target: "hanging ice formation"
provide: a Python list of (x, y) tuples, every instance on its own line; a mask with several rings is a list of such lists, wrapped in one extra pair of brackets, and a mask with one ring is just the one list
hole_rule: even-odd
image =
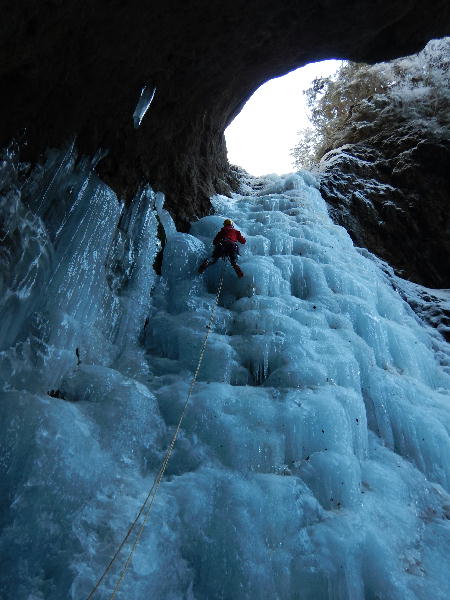
[(145, 85), (141, 90), (140, 96), (133, 115), (133, 120), (134, 128), (137, 129), (140, 125), (154, 98), (156, 91), (156, 87), (148, 85)]
[[(220, 263), (198, 277), (196, 270), (224, 216), (234, 219), (248, 240), (239, 259), (246, 276), (240, 281), (228, 266), (216, 324), (183, 429), (132, 566), (123, 583), (120, 598), (266, 600), (448, 600), (450, 541), (450, 416), (448, 360), (445, 344), (436, 332), (420, 322), (393, 287), (393, 274), (370, 254), (354, 247), (345, 230), (331, 223), (313, 178), (308, 174), (266, 178), (240, 196), (214, 198), (216, 214), (194, 222), (190, 234), (177, 233), (160, 197), (146, 188), (127, 209), (120, 205), (112, 191), (95, 177), (86, 161), (77, 166), (71, 149), (64, 156), (54, 154), (18, 188), (18, 174), (9, 157), (2, 162), (4, 237), (2, 253), (2, 305), (0, 373), (2, 379), (1, 460), (1, 599), (8, 600), (85, 599), (122, 538), (148, 490), (179, 415), (195, 365), (217, 283)], [(167, 237), (160, 277), (152, 270), (158, 219), (165, 225)], [(118, 570), (114, 571), (96, 597), (109, 598)]]

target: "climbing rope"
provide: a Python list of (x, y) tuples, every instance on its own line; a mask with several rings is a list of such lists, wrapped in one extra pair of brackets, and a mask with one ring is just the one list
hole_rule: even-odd
[(86, 600), (91, 600), (107, 575), (136, 526), (141, 516), (143, 515), (143, 520), (137, 532), (136, 537), (127, 557), (113, 591), (109, 600), (114, 600), (124, 578), (149, 518), (150, 512), (163, 477), (174, 448), (198, 376), (206, 349), (209, 336), (213, 328), (216, 310), (223, 287), (225, 264), (225, 260), (221, 272), (218, 288), (212, 308), (206, 332), (201, 349), (196, 369), (192, 378), (186, 399), (175, 431), (163, 459), (161, 466), (147, 495), (136, 516), (107, 566), (101, 576), (96, 583)]

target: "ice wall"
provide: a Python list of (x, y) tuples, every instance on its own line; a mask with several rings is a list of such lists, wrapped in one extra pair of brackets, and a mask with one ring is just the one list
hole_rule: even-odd
[[(150, 519), (119, 597), (168, 599), (443, 600), (450, 596), (449, 569), (450, 543), (449, 348), (438, 334), (420, 321), (396, 291), (389, 268), (368, 253), (354, 248), (345, 230), (331, 223), (314, 179), (307, 174), (258, 179), (233, 198), (214, 197), (216, 214), (193, 223), (190, 234), (177, 233), (160, 197), (145, 189), (126, 210), (86, 163), (76, 164), (71, 148), (64, 156), (54, 155), (19, 188), (19, 174), (10, 159), (3, 162), (8, 242), (2, 256), (3, 288), (0, 369), (2, 379), (1, 486), (1, 598), (18, 600), (86, 598), (146, 495), (184, 403), (223, 268), (224, 284), (216, 323), (182, 431)], [(225, 216), (233, 219), (248, 241), (241, 254), (242, 280), (221, 260), (201, 277), (196, 272)], [(150, 268), (158, 248), (155, 238), (157, 219), (163, 224), (167, 239), (160, 278)], [(119, 564), (95, 597), (108, 599), (119, 571)]]
[[(12, 156), (5, 155), (1, 163), (2, 211), (0, 367), (2, 417), (0, 443), (1, 470), (0, 491), (2, 534), (0, 540), (0, 594), (1, 600), (80, 597), (76, 582), (72, 590), (78, 555), (88, 564), (94, 551), (103, 554), (96, 541), (113, 528), (116, 517), (122, 525), (129, 519), (141, 490), (130, 473), (138, 471), (140, 479), (159, 458), (159, 439), (165, 429), (152, 394), (139, 380), (149, 375), (145, 352), (138, 342), (151, 306), (151, 290), (155, 280), (152, 264), (159, 246), (156, 236), (157, 223), (153, 192), (145, 188), (128, 208), (119, 203), (114, 193), (94, 175), (91, 161), (77, 161), (73, 146), (64, 153), (50, 153), (44, 166), (36, 169), (27, 177)], [(126, 488), (131, 501), (124, 505), (117, 499)], [(110, 541), (104, 540), (105, 552), (110, 552)], [(97, 513), (104, 515), (95, 525)]]

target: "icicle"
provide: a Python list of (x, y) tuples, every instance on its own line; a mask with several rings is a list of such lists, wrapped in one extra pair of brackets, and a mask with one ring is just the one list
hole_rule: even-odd
[(155, 196), (155, 205), (158, 215), (160, 221), (164, 229), (165, 234), (167, 239), (175, 235), (177, 232), (176, 226), (172, 218), (169, 213), (164, 207), (165, 197), (162, 192), (157, 192)]
[(156, 92), (156, 88), (149, 85), (146, 85), (142, 88), (139, 99), (134, 112), (133, 117), (134, 128), (137, 129), (140, 125), (154, 98)]

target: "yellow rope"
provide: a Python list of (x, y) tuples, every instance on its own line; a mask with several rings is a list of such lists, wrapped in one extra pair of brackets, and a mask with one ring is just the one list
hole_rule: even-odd
[(169, 461), (184, 418), (187, 411), (188, 404), (194, 388), (201, 366), (205, 352), (209, 336), (213, 328), (216, 310), (219, 300), (223, 285), (225, 263), (222, 268), (219, 284), (207, 327), (207, 331), (202, 345), (196, 369), (188, 391), (187, 397), (174, 434), (167, 449), (160, 469), (147, 496), (130, 526), (125, 536), (122, 540), (112, 558), (87, 598), (87, 600), (91, 600), (114, 563), (123, 547), (127, 541), (141, 516), (144, 512), (144, 519), (137, 533), (135, 540), (126, 560), (123, 567), (118, 580), (110, 597), (110, 600), (114, 599), (121, 585), (141, 537), (147, 523), (152, 506)]

